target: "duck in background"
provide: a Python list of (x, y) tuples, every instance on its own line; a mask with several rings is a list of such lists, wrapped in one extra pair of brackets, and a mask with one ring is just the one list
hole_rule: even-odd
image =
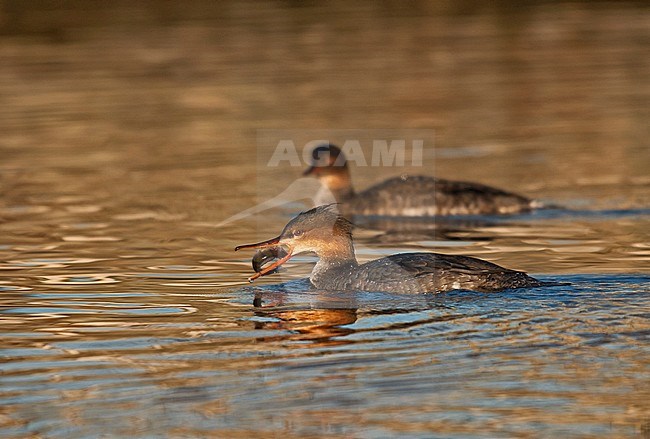
[[(326, 144), (313, 149), (311, 154), (312, 164), (303, 174), (318, 178), (326, 195), (332, 195), (342, 211), (347, 215), (376, 215), (400, 217), (497, 214), (518, 214), (545, 207), (542, 203), (517, 194), (478, 183), (448, 180), (425, 176), (403, 176), (391, 178), (360, 192), (354, 192), (347, 160), (343, 152), (336, 145)], [(316, 204), (321, 204), (327, 197), (321, 193)]]

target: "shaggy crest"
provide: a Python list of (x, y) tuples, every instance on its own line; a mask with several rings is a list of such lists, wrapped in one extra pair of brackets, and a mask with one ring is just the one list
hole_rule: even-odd
[(319, 228), (330, 227), (335, 235), (344, 235), (350, 237), (352, 232), (353, 224), (339, 213), (336, 202), (331, 204), (321, 205), (301, 213), (287, 224), (284, 229), (281, 236), (295, 235), (297, 231), (301, 232), (305, 232)]
[(347, 161), (340, 148), (332, 144), (324, 144), (316, 147), (311, 151), (311, 157), (312, 161), (311, 166), (316, 167), (327, 167), (332, 166), (343, 167), (347, 167)]

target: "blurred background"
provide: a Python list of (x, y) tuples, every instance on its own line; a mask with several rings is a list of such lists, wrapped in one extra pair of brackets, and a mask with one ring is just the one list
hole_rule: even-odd
[[(214, 189), (238, 187), (237, 200), (226, 190), (210, 208), (236, 213), (239, 195), (261, 190), (250, 183), (255, 179), (256, 129), (435, 129), (436, 173), (441, 177), (476, 180), (546, 198), (592, 207), (628, 207), (648, 204), (650, 65), (648, 49), (650, 12), (646, 2), (469, 1), (333, 2), (87, 1), (0, 1), (0, 85), (4, 188), (10, 173), (40, 171), (28, 179), (50, 183), (44, 174), (90, 171), (88, 183), (126, 185), (137, 191), (150, 182), (160, 191), (161, 181), (138, 181), (138, 171), (163, 169), (165, 181), (175, 180), (170, 172), (203, 169), (198, 178), (214, 178)], [(374, 168), (355, 172), (361, 187), (381, 177)], [(274, 193), (287, 182), (268, 177), (262, 187)]]

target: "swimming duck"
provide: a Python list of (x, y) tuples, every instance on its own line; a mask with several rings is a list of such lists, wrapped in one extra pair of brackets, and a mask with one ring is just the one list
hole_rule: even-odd
[[(491, 292), (510, 288), (533, 287), (542, 286), (541, 282), (520, 271), (513, 270), (473, 257), (425, 252), (396, 254), (362, 264), (356, 261), (351, 233), (353, 225), (337, 212), (335, 205), (323, 205), (299, 214), (286, 225), (278, 237), (257, 243), (237, 246), (234, 251), (247, 248), (261, 249), (252, 260), (256, 273), (248, 279), (252, 281), (272, 272), (296, 254), (313, 251), (319, 259), (312, 271), (309, 280), (314, 287), (327, 290), (358, 290), (403, 293), (440, 293), (458, 289)], [(263, 268), (264, 263), (271, 257), (279, 257), (277, 261)]]
[[(333, 196), (336, 202), (341, 203), (340, 209), (348, 215), (423, 216), (451, 215), (504, 214), (513, 214), (525, 212), (544, 206), (539, 202), (520, 195), (478, 183), (448, 180), (425, 176), (403, 176), (391, 178), (360, 192), (354, 192), (347, 160), (343, 152), (336, 145), (328, 144), (313, 148), (311, 156), (311, 165), (303, 174), (318, 178), (323, 188)], [(322, 204), (323, 197), (316, 204)]]

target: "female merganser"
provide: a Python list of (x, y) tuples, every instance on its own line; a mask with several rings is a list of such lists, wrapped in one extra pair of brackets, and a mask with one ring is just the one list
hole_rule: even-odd
[[(517, 194), (477, 183), (447, 180), (424, 176), (404, 176), (391, 178), (356, 194), (353, 189), (345, 155), (337, 146), (329, 144), (316, 147), (312, 152), (312, 164), (303, 174), (318, 177), (324, 189), (328, 190), (335, 199), (327, 202), (335, 201), (341, 204), (341, 210), (347, 215), (423, 216), (490, 214), (512, 214), (526, 212), (543, 206), (538, 202)], [(322, 204), (325, 197), (321, 196), (316, 204)]]
[[(358, 290), (403, 293), (438, 293), (458, 289), (491, 292), (509, 288), (536, 287), (544, 284), (522, 272), (504, 268), (495, 264), (472, 257), (423, 252), (396, 254), (359, 265), (356, 259), (351, 234), (352, 224), (337, 212), (334, 205), (318, 206), (300, 214), (289, 222), (278, 237), (258, 243), (238, 246), (234, 249), (257, 248), (262, 249), (253, 259), (253, 265), (257, 273), (249, 278), (249, 282), (272, 272), (296, 254), (306, 252), (315, 252), (319, 259), (308, 278), (315, 288), (327, 290)], [(279, 257), (277, 261), (263, 268), (264, 263), (271, 257)]]

